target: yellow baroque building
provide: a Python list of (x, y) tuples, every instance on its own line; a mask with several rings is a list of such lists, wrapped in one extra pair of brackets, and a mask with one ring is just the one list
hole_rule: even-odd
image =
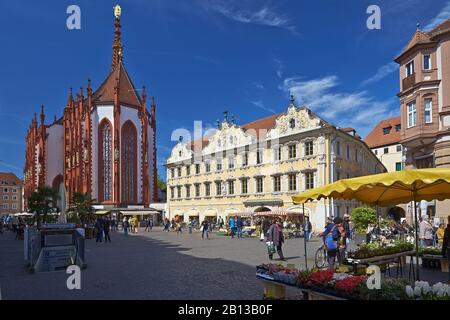
[[(291, 198), (296, 193), (342, 179), (387, 171), (383, 165), (352, 128), (341, 129), (323, 120), (306, 107), (296, 107), (292, 99), (287, 111), (240, 126), (228, 120), (226, 115), (213, 134), (194, 141), (185, 142), (181, 140), (175, 145), (167, 161), (168, 217), (183, 216), (186, 223), (195, 218), (200, 221), (221, 217), (226, 220), (228, 216), (245, 212), (276, 211), (303, 212), (301, 206), (294, 205)], [(354, 201), (323, 200), (306, 204), (304, 214), (309, 216), (314, 229), (320, 230), (324, 227), (327, 216), (341, 216), (349, 212), (360, 204)]]

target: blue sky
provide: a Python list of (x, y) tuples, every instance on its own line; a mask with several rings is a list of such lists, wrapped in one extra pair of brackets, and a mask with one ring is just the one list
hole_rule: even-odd
[[(419, 22), (424, 30), (450, 17), (450, 0), (423, 1), (419, 0), (348, 0), (344, 1), (326, 0), (305, 1), (291, 0), (184, 0), (122, 0), (122, 38), (125, 45), (124, 62), (136, 86), (146, 85), (150, 95), (156, 96), (158, 129), (158, 169), (165, 176), (162, 166), (172, 147), (171, 134), (177, 128), (192, 129), (194, 120), (202, 120), (205, 127), (212, 127), (225, 110), (235, 115), (237, 124), (241, 124), (287, 110), (290, 92), (294, 94), (299, 104), (305, 104), (325, 119), (341, 127), (352, 126), (364, 137), (379, 120), (399, 113), (396, 94), (399, 90), (398, 71), (393, 59), (406, 45)], [(25, 134), (33, 114), (44, 104), (49, 122), (56, 115), (61, 116), (69, 88), (85, 87), (89, 76), (95, 89), (107, 75), (110, 67), (113, 26), (112, 8), (116, 1), (5, 0), (0, 3), (0, 57), (2, 64), (0, 71), (0, 171), (11, 171), (22, 177)], [(67, 30), (66, 25), (66, 9), (71, 3), (81, 7), (81, 30)], [(382, 15), (381, 30), (367, 30), (367, 7), (373, 4), (380, 6)]]

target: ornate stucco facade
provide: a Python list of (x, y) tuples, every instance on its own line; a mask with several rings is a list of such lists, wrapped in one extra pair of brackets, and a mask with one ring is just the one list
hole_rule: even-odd
[[(302, 212), (301, 206), (294, 205), (291, 198), (296, 193), (341, 179), (375, 173), (384, 172), (385, 168), (368, 147), (352, 129), (339, 129), (320, 118), (306, 107), (296, 107), (293, 99), (286, 112), (262, 119), (240, 126), (225, 118), (213, 134), (190, 142), (181, 141), (175, 145), (167, 161), (168, 193), (168, 208), (170, 217), (183, 216), (186, 222), (193, 217), (202, 220), (208, 217), (226, 217), (234, 213), (262, 211), (291, 211)], [(305, 210), (315, 228), (323, 229), (326, 216), (340, 216), (351, 211), (358, 203), (351, 201), (327, 201), (323, 200), (307, 204)]]

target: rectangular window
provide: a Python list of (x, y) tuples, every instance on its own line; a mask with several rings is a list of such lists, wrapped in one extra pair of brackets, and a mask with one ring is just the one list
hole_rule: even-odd
[(200, 197), (200, 184), (196, 184), (195, 187), (195, 195), (196, 197)]
[(9, 200), (9, 196), (8, 195), (4, 195), (3, 198), (3, 200)]
[(426, 70), (431, 70), (431, 55), (427, 54), (429, 55), (424, 55), (423, 58), (423, 69)]
[(278, 147), (274, 148), (274, 160), (277, 161), (281, 161), (281, 147)]
[(384, 135), (388, 135), (390, 132), (391, 128), (389, 127), (385, 128), (383, 128), (383, 133)]
[(186, 166), (186, 173), (189, 177), (190, 173), (190, 166), (188, 166), (190, 165)]
[(374, 153), (376, 155), (378, 155), (378, 150), (375, 150)]
[(175, 197), (175, 189), (176, 188), (172, 187), (170, 189), (171, 193), (170, 194), (171, 199), (174, 199)]
[(424, 115), (425, 123), (432, 123), (432, 99), (425, 99), (424, 102)]
[(274, 192), (281, 192), (281, 176), (274, 176), (274, 181), (273, 179), (274, 185)]
[(407, 64), (406, 63), (405, 69), (406, 77), (408, 77), (414, 74), (415, 70), (414, 65), (414, 61), (412, 61)]
[(297, 157), (297, 146), (295, 145), (289, 145), (289, 159), (292, 159)]
[(247, 160), (249, 160), (249, 156), (247, 152), (243, 154), (242, 159), (242, 166), (244, 167), (248, 166), (249, 161)]
[(222, 161), (221, 159), (217, 159), (216, 168), (217, 171), (222, 171)]
[(297, 189), (297, 176), (295, 174), (291, 174), (288, 176), (289, 184), (289, 191), (296, 191)]
[(13, 189), (12, 190), (13, 193), (17, 193), (17, 189), (15, 188)]
[(207, 197), (211, 196), (211, 184), (209, 183), (205, 183), (205, 194)]
[(401, 130), (401, 124), (398, 124), (395, 126), (396, 132), (400, 132)]
[(402, 146), (401, 145), (397, 145), (396, 147), (396, 151), (399, 152), (403, 151), (402, 150)]
[(408, 119), (408, 128), (410, 128), (416, 126), (416, 102), (414, 101), (407, 105)]
[(228, 159), (228, 169), (234, 169), (235, 165), (234, 159), (235, 158), (231, 157), (229, 158)]
[(241, 193), (243, 194), (247, 194), (248, 192), (248, 179), (244, 179), (242, 180), (241, 181)]
[(314, 146), (313, 141), (308, 141), (306, 142), (305, 143), (305, 156), (312, 156), (314, 153)]
[(263, 163), (263, 152), (262, 150), (258, 150), (256, 156), (257, 154), (257, 163), (258, 165)]
[(228, 194), (230, 195), (234, 195), (234, 181), (228, 181)]
[(186, 198), (190, 198), (191, 197), (190, 193), (191, 189), (190, 186), (186, 186), (185, 189), (186, 187)]
[(256, 179), (256, 192), (259, 193), (263, 193), (263, 178), (261, 177), (257, 178)]
[(217, 183), (216, 181), (216, 195), (218, 196), (222, 195), (222, 184), (219, 180)]
[(347, 160), (348, 158), (350, 161), (351, 157), (351, 154), (350, 147), (348, 144), (346, 147)]
[(340, 141), (337, 141), (336, 144), (336, 153), (339, 157), (341, 154), (341, 148)]
[(9, 209), (9, 207), (8, 203), (4, 203), (6, 204), (3, 204), (3, 209)]
[(206, 173), (209, 173), (211, 170), (211, 166), (210, 161), (206, 161), (205, 164), (205, 169)]
[(12, 209), (17, 209), (17, 204), (12, 204)]
[(175, 178), (175, 171), (172, 167), (171, 172), (171, 177), (174, 178)]
[(387, 147), (385, 148), (384, 149), (384, 154), (390, 153), (389, 152), (389, 148)]
[(182, 176), (182, 169), (180, 166), (178, 169), (177, 167), (178, 177), (180, 177)]
[(181, 186), (180, 186), (178, 187), (177, 188), (177, 197), (180, 198), (181, 198), (181, 196), (182, 192), (181, 193), (182, 189), (181, 191)]
[(12, 196), (12, 200), (16, 201), (17, 200), (17, 196)]
[(306, 190), (313, 189), (314, 187), (314, 173), (312, 172), (309, 172), (305, 173), (305, 188)]
[(200, 164), (196, 164), (195, 166), (196, 170), (196, 174), (200, 174)]
[(402, 163), (401, 162), (397, 162), (396, 165), (396, 171), (402, 171)]
[(359, 153), (358, 149), (355, 149), (355, 161), (358, 162), (359, 162)]

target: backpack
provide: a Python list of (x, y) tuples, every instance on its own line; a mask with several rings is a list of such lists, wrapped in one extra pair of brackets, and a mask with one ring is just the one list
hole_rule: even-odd
[(333, 238), (333, 231), (335, 227), (333, 227), (333, 229), (326, 235), (325, 239), (325, 243), (326, 245), (328, 250), (333, 250), (337, 249), (337, 245)]

